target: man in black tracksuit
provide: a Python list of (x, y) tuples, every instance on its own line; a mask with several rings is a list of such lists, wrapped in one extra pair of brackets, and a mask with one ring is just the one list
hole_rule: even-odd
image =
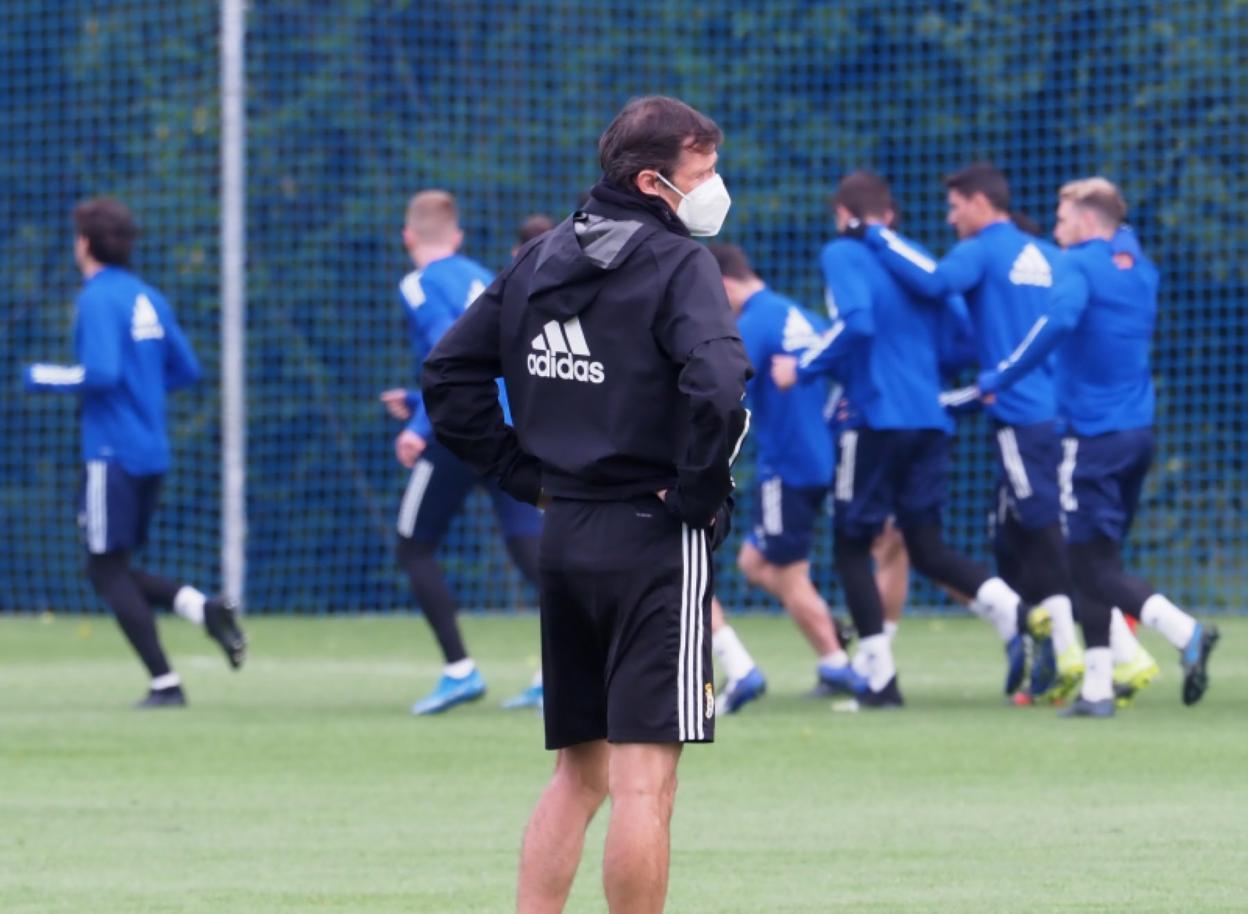
[[(440, 442), (519, 500), (547, 506), (540, 561), (546, 742), (559, 752), (556, 771), (530, 823), (521, 860), (519, 912), (561, 910), (578, 863), (586, 825), (608, 792), (613, 800), (603, 879), (610, 910), (661, 911), (666, 891), (669, 823), (681, 744), (712, 741), (715, 709), (710, 647), (711, 552), (727, 533), (732, 464), (748, 426), (742, 399), (750, 368), (712, 255), (689, 235), (714, 235), (730, 203), (714, 165), (722, 135), (712, 121), (675, 99), (648, 96), (627, 105), (598, 144), (604, 175), (583, 209), (519, 251), (515, 260), (444, 336), (424, 364), (424, 398)], [(494, 381), (504, 378), (515, 428), (505, 424)]]

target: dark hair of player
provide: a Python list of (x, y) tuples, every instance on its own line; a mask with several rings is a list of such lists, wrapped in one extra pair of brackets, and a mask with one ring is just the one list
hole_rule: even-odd
[(1009, 186), (1004, 174), (991, 163), (983, 162), (976, 162), (946, 177), (943, 182), (946, 189), (956, 191), (963, 197), (969, 199), (978, 193), (983, 195), (994, 209), (1007, 214), (1010, 209), (1010, 195)]
[(600, 162), (605, 178), (621, 187), (628, 187), (642, 170), (653, 169), (670, 178), (685, 148), (708, 154), (722, 143), (723, 134), (715, 122), (678, 99), (665, 96), (647, 96), (631, 100), (619, 113), (599, 138)]
[(1019, 230), (1027, 234), (1039, 237), (1043, 235), (1043, 231), (1038, 223), (1024, 212), (1018, 210), (1014, 210), (1009, 212), (1010, 219)]
[(539, 213), (528, 215), (521, 223), (517, 233), (517, 243), (523, 245), (554, 228), (554, 223), (549, 216)]
[(75, 206), (72, 217), (77, 234), (85, 238), (90, 255), (100, 263), (124, 267), (129, 265), (132, 246), (139, 232), (131, 211), (118, 200), (110, 197), (96, 197), (82, 201)]
[(858, 170), (845, 175), (839, 183), (832, 199), (833, 206), (844, 206), (855, 218), (863, 219), (869, 216), (882, 217), (891, 211), (896, 212), (897, 208), (887, 180), (868, 170)]
[(739, 280), (749, 280), (757, 277), (745, 252), (739, 246), (729, 243), (715, 243), (708, 246), (710, 252), (718, 264), (722, 275), (728, 278)]

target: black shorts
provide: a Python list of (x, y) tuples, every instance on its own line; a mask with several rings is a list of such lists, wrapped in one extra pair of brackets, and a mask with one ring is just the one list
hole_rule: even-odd
[(836, 536), (853, 539), (872, 539), (882, 532), (889, 517), (895, 517), (897, 527), (904, 530), (930, 524), (939, 524), (948, 484), (949, 437), (944, 431), (927, 429), (880, 430), (863, 428), (842, 431), (838, 444), (838, 460), (834, 488), (835, 507), (834, 528)]
[(715, 707), (711, 656), (710, 607), (713, 590), (713, 569), (707, 531), (693, 530), (671, 516), (656, 496), (621, 502), (554, 501), (546, 512), (540, 555), (540, 583), (546, 746), (552, 750), (603, 738), (616, 743), (663, 743), (712, 742)]
[(137, 550), (146, 543), (151, 522), (159, 503), (163, 475), (133, 476), (116, 463), (100, 460), (93, 460), (86, 463), (78, 495), (78, 520), (84, 543), (90, 554), (103, 554), (121, 550)]

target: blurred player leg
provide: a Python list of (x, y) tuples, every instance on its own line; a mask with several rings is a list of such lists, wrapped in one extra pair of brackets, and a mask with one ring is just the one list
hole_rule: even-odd
[(543, 791), (526, 829), (522, 847), (518, 884), (517, 914), (556, 914), (563, 910), (582, 855), (585, 831), (607, 795), (609, 750), (606, 740), (597, 740), (560, 749), (557, 754), (554, 774)]
[(125, 636), (145, 666), (151, 680), (149, 694), (139, 707), (176, 706), (186, 704), (180, 678), (172, 669), (161, 645), (152, 608), (147, 602), (130, 572), (128, 550), (123, 549), (100, 554), (89, 554), (87, 561), (87, 577), (96, 593), (109, 606)]
[(717, 714), (734, 713), (751, 701), (762, 697), (766, 690), (766, 679), (732, 627), (726, 621), (723, 608), (717, 597), (712, 597), (711, 611), (712, 654), (724, 673), (725, 681), (718, 696), (716, 710)]
[[(494, 484), (486, 484), (499, 522), (508, 554), (516, 568), (535, 590), (539, 587), (538, 572), (541, 527), (541, 513), (535, 507), (520, 502), (505, 493)], [(531, 708), (539, 711), (543, 708), (544, 692), (541, 668), (539, 668), (529, 686), (517, 694), (505, 700), (502, 707), (509, 710)]]
[(440, 713), (464, 702), (476, 700), (485, 695), (485, 680), (466, 651), (456, 618), (456, 605), (435, 554), (439, 543), (476, 481), (470, 470), (436, 442), (431, 442), (414, 467), (401, 503), (397, 525), (398, 539), (397, 558), (408, 577), (414, 597), (434, 633), (443, 657), (443, 672), (433, 692), (412, 706), (412, 713), (419, 715)]
[(1137, 693), (1152, 682), (1160, 672), (1157, 662), (1139, 641), (1121, 610), (1115, 607), (1111, 615), (1110, 643), (1114, 664), (1113, 680), (1116, 700), (1119, 708), (1129, 706)]
[(1111, 607), (1098, 598), (1094, 567), (1085, 563), (1072, 551), (1076, 604), (1086, 646), (1084, 675), (1079, 693), (1072, 704), (1061, 715), (1068, 717), (1113, 717), (1115, 710), (1113, 679), (1113, 659), (1110, 647)]
[(191, 585), (153, 574), (138, 568), (132, 568), (131, 572), (140, 590), (150, 605), (171, 610), (178, 616), (205, 629), (206, 634), (219, 644), (231, 666), (236, 669), (244, 663), (246, 654), (246, 640), (239, 621), (237, 608), (231, 601), (219, 596), (210, 598)]
[(872, 556), (875, 566), (875, 578), (883, 606), (884, 622), (884, 633), (891, 643), (895, 640), (908, 595), (910, 564), (903, 537), (891, 517), (882, 532), (876, 538), (872, 546)]

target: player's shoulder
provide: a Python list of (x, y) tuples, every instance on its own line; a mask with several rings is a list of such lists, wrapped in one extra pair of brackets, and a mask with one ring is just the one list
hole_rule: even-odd
[(825, 243), (820, 252), (820, 261), (826, 273), (832, 269), (853, 266), (860, 266), (870, 263), (875, 259), (867, 245), (863, 241), (843, 236), (837, 236)]
[(417, 269), (406, 274), (400, 282), (398, 287), (401, 298), (408, 307), (414, 310), (425, 304), (426, 298), (422, 277), (423, 271)]

